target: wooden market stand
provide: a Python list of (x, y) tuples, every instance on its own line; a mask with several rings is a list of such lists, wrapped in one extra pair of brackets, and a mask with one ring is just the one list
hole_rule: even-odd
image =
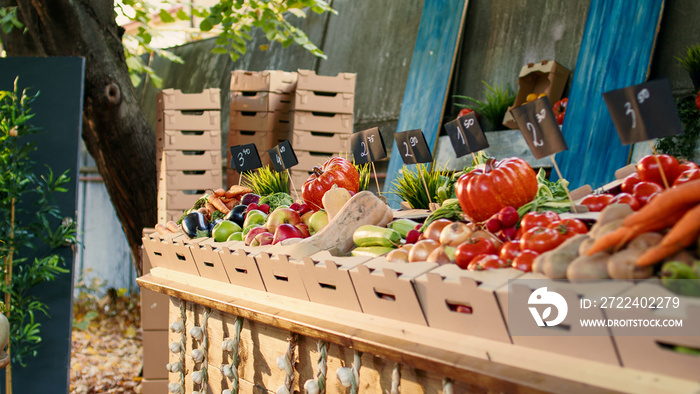
[[(231, 380), (222, 377), (219, 366), (232, 363), (232, 357), (221, 349), (223, 338), (234, 338), (236, 319), (242, 319), (238, 356), (238, 379), (240, 392), (275, 392), (285, 381), (287, 374), (276, 365), (277, 358), (290, 351), (296, 358), (293, 388), (302, 393), (305, 380), (318, 377), (319, 369), (324, 369), (327, 380), (326, 393), (347, 392), (334, 374), (339, 367), (350, 367), (357, 352), (361, 352), (359, 391), (369, 393), (464, 392), (614, 392), (654, 393), (667, 392), (699, 392), (700, 383), (509, 344), (366, 314), (238, 286), (157, 266), (136, 281), (143, 288), (170, 296), (170, 322), (185, 320), (185, 334), (195, 325), (206, 325), (207, 343), (170, 331), (169, 342), (184, 341), (187, 347), (181, 355), (171, 352), (169, 362), (177, 362), (182, 355), (186, 374), (171, 373), (169, 382), (185, 382), (185, 393), (203, 389), (191, 381), (191, 372), (201, 369), (190, 357), (193, 348), (205, 348), (209, 390), (215, 393), (231, 387)], [(322, 363), (318, 358), (320, 350), (328, 356)]]

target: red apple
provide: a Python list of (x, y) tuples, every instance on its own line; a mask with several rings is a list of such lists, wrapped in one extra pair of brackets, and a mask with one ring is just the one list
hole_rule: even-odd
[(273, 243), (273, 234), (265, 231), (256, 235), (252, 242), (250, 246), (258, 246), (269, 245)]
[(304, 203), (302, 203), (301, 205), (300, 203), (300, 208), (296, 211), (301, 215), (302, 215), (312, 210), (310, 206), (308, 204)]
[(270, 210), (270, 208), (269, 204), (260, 204), (258, 208), (260, 210), (267, 214), (269, 214)]
[(259, 205), (256, 203), (249, 203), (246, 210), (246, 214), (252, 210), (257, 210), (259, 209)]
[(290, 208), (279, 208), (269, 214), (265, 226), (266, 230), (274, 234), (278, 225), (285, 224), (291, 224), (292, 226), (302, 222), (302, 220), (300, 216), (297, 212)]
[(300, 231), (302, 234), (302, 238), (305, 238), (310, 236), (310, 233), (308, 225), (304, 223), (299, 223), (295, 225)]
[(516, 226), (519, 220), (519, 216), (517, 210), (510, 206), (508, 206), (503, 208), (499, 211), (497, 215), (502, 227), (505, 228), (512, 227)]
[(295, 211), (299, 212), (300, 208), (301, 208), (301, 204), (297, 202), (293, 202), (289, 207), (289, 208), (294, 210)]
[(255, 227), (250, 230), (247, 234), (245, 238), (245, 245), (250, 246), (257, 235), (266, 231), (264, 227), (260, 226), (259, 227)]
[(274, 236), (272, 243), (276, 244), (286, 239), (293, 238), (303, 238), (303, 234), (295, 225), (287, 223), (282, 223), (277, 226), (275, 231)]

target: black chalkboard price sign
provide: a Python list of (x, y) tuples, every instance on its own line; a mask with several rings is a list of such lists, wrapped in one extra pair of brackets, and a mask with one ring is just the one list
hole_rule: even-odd
[(272, 161), (274, 167), (276, 171), (281, 172), (292, 167), (297, 165), (298, 161), (295, 154), (293, 149), (289, 141), (284, 141), (278, 145), (274, 148), (267, 151)]
[(547, 97), (543, 97), (513, 109), (512, 108), (511, 112), (522, 134), (535, 158), (539, 159), (568, 149), (554, 114), (552, 110), (552, 106)]
[(473, 112), (445, 124), (445, 128), (447, 132), (457, 157), (461, 157), (465, 155), (485, 149), (489, 146), (483, 131), (476, 118), (476, 114)]
[(351, 135), (351, 148), (356, 164), (362, 164), (381, 160), (387, 157), (387, 154), (384, 142), (379, 130), (377, 127), (358, 132)]
[(427, 145), (424, 135), (420, 129), (418, 129), (395, 133), (395, 139), (398, 151), (405, 165), (406, 164), (412, 164), (432, 162), (432, 155), (430, 150)]
[(261, 167), (262, 165), (257, 149), (254, 143), (249, 143), (251, 144), (240, 145), (229, 147), (232, 154), (230, 166), (231, 168), (235, 168), (238, 172), (251, 171)]
[(670, 85), (667, 78), (603, 93), (603, 97), (621, 141), (623, 145), (680, 134), (683, 130), (677, 111)]

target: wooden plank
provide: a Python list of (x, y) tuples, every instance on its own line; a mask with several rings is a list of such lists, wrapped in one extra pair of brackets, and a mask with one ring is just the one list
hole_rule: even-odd
[(344, 348), (353, 349), (443, 377), (448, 377), (477, 388), (508, 392), (559, 392), (565, 387), (567, 392), (610, 391), (642, 392), (659, 391), (694, 392), (700, 390), (700, 383), (619, 367), (615, 367), (572, 357), (517, 346), (406, 323), (397, 324), (392, 320), (276, 295), (242, 288), (161, 268), (154, 268), (151, 273), (138, 279), (140, 286), (248, 319), (288, 331), (337, 344)]
[(628, 163), (630, 147), (621, 144), (602, 96), (604, 92), (644, 82), (647, 78), (664, 5), (664, 0), (641, 0), (621, 1), (591, 0), (589, 8), (587, 21), (572, 81), (567, 111), (562, 130), (569, 150), (555, 155), (564, 178), (568, 180), (572, 190), (587, 183), (596, 188), (614, 179), (614, 171)]
[[(414, 129), (423, 129), (428, 146), (434, 151), (439, 133), (460, 38), (469, 0), (426, 0), (424, 6), (401, 108), (396, 131), (398, 132)], [(392, 184), (403, 164), (400, 155), (392, 153), (398, 152), (394, 142), (384, 185), (384, 192), (391, 190)], [(389, 199), (393, 208), (398, 208), (400, 201)]]

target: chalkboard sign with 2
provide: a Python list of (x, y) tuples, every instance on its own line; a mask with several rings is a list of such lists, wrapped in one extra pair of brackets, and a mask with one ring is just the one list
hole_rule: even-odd
[(351, 148), (353, 155), (356, 164), (362, 164), (381, 160), (387, 157), (387, 154), (384, 142), (379, 129), (375, 127), (370, 129), (358, 132), (351, 135)]
[(445, 124), (445, 128), (447, 132), (457, 157), (461, 157), (467, 154), (479, 151), (490, 147), (483, 131), (476, 118), (476, 113), (473, 112)]
[(231, 168), (235, 168), (238, 172), (251, 171), (262, 167), (262, 165), (257, 148), (253, 142), (249, 144), (241, 145), (230, 147), (230, 150), (232, 154), (232, 158), (230, 166)]
[(546, 96), (512, 109), (511, 112), (516, 121), (518, 126), (535, 158), (539, 159), (568, 149), (552, 109), (552, 105)]
[(289, 141), (284, 141), (278, 145), (274, 148), (267, 151), (272, 161), (274, 167), (276, 171), (281, 172), (292, 167), (297, 165), (298, 161), (295, 154), (293, 149)]
[(418, 129), (395, 133), (395, 139), (399, 153), (405, 165), (406, 164), (414, 164), (432, 162), (432, 154), (426, 142), (424, 135), (420, 129)]

